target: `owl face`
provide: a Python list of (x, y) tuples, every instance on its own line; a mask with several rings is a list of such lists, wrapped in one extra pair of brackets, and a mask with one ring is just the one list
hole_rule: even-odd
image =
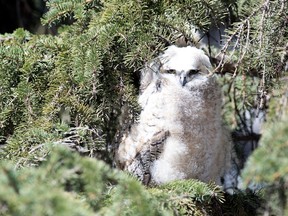
[(181, 47), (181, 48), (174, 46), (170, 46), (164, 53), (160, 58), (162, 64), (162, 68), (161, 72), (164, 74), (171, 74), (175, 75), (176, 79), (178, 79), (181, 85), (184, 86), (195, 79), (201, 78), (202, 79), (204, 75), (209, 73), (209, 69), (211, 66), (209, 59), (202, 50), (198, 49), (194, 47)]
[(170, 69), (165, 72), (169, 74), (174, 74), (176, 78), (177, 79), (178, 79), (180, 84), (182, 85), (180, 86), (185, 86), (187, 83), (191, 81), (195, 78), (200, 74), (200, 70), (199, 69), (195, 69), (185, 70), (178, 71), (174, 69)]

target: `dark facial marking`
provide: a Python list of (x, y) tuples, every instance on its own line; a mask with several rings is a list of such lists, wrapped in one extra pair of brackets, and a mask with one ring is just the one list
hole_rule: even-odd
[(199, 71), (198, 69), (192, 69), (190, 70), (189, 70), (188, 74), (191, 75), (197, 74)]
[(172, 74), (176, 74), (176, 70), (174, 69), (170, 69), (166, 71), (167, 73)]

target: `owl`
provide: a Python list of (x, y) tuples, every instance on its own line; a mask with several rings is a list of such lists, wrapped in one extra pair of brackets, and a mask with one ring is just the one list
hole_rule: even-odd
[(118, 167), (131, 173), (146, 185), (157, 185), (179, 179), (195, 178), (205, 182), (213, 181), (220, 185), (223, 177), (230, 167), (231, 155), (231, 144), (229, 136), (222, 123), (221, 114), (221, 106), (222, 102), (221, 91), (215, 76), (210, 74), (211, 66), (209, 59), (202, 50), (192, 47), (182, 47), (170, 46), (164, 53), (145, 66), (141, 73), (140, 93), (138, 100), (141, 107), (141, 111), (138, 122), (134, 124), (128, 132), (123, 136), (116, 154), (116, 163)]

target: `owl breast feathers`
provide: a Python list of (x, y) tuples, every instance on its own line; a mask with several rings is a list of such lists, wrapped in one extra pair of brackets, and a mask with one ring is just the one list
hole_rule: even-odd
[(175, 46), (170, 46), (165, 52), (142, 70), (140, 93), (138, 101), (142, 109), (140, 114), (139, 121), (131, 127), (130, 131), (123, 137), (116, 155), (117, 164), (121, 168), (135, 175), (141, 181), (145, 184), (162, 184), (173, 180), (193, 178), (201, 180), (205, 182), (214, 181), (219, 184), (221, 179), (230, 167), (231, 155), (231, 145), (229, 136), (222, 124), (221, 115), (221, 106), (222, 100), (220, 87), (217, 82), (215, 76), (208, 75), (211, 68), (209, 58), (205, 55), (203, 51), (193, 47), (187, 47), (179, 48)]

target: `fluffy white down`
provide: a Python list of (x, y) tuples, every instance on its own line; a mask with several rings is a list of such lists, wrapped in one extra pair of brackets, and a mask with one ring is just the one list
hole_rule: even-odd
[(207, 67), (211, 67), (211, 65), (208, 56), (205, 55), (204, 51), (191, 46), (185, 47), (180, 48), (173, 45), (171, 46), (170, 46), (160, 58), (163, 65), (163, 69), (165, 70), (172, 69), (176, 69), (180, 71), (182, 70), (185, 71), (192, 69), (200, 68), (203, 65)]
[[(205, 182), (214, 181), (219, 184), (221, 178), (230, 167), (231, 153), (231, 144), (227, 133), (222, 125), (221, 114), (221, 106), (222, 100), (220, 88), (214, 76), (198, 75), (191, 81), (187, 83), (184, 87), (180, 85), (174, 74), (157, 73), (149, 75), (148, 83), (142, 83), (143, 87), (142, 92), (139, 97), (139, 103), (142, 109), (138, 123), (133, 126), (129, 134), (124, 137), (119, 147), (117, 158), (120, 164), (124, 164), (124, 169), (133, 173), (134, 168), (128, 167), (142, 148), (157, 132), (162, 130), (169, 131), (169, 135), (165, 141), (163, 151), (158, 159), (153, 162), (150, 167), (151, 180), (157, 184), (161, 184), (178, 179), (196, 178)], [(203, 51), (193, 47), (178, 48), (174, 46), (170, 46), (160, 58), (164, 69), (190, 70), (191, 68), (210, 67), (210, 63), (208, 57), (204, 55)], [(142, 79), (147, 79), (144, 75)]]

